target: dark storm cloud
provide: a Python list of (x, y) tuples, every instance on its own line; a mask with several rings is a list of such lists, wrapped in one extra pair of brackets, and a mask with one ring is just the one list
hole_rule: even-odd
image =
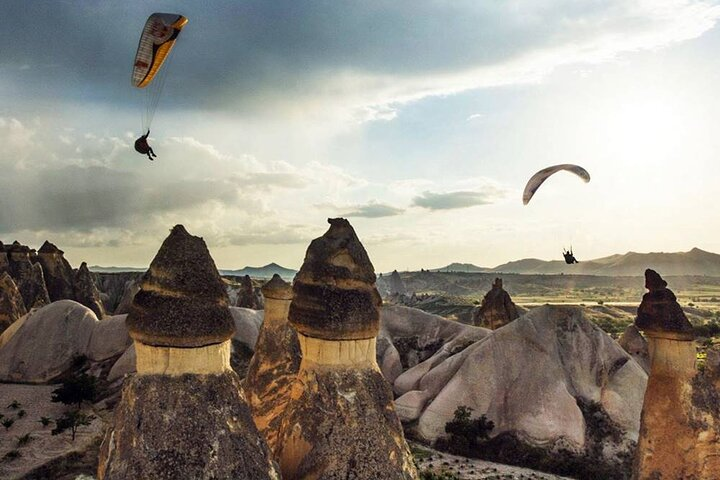
[(319, 91), (330, 76), (348, 73), (410, 77), (499, 64), (545, 48), (582, 41), (609, 32), (619, 35), (653, 28), (656, 20), (624, 6), (626, 1), (581, 3), (570, 0), (529, 3), (519, 10), (513, 2), (458, 2), (376, 1), (358, 2), (334, 1), (277, 1), (151, 2), (82, 2), (33, 0), (20, 2), (4, 2), (0, 19), (0, 45), (4, 46), (0, 63), (5, 79), (24, 95), (80, 101), (127, 102), (135, 98), (130, 86), (130, 70), (142, 24), (152, 11), (181, 12), (191, 20), (180, 37), (166, 89), (173, 91), (173, 105), (201, 108), (261, 105), (270, 97), (302, 97), (310, 90)]
[(443, 210), (464, 208), (482, 205), (486, 205), (494, 203), (497, 199), (499, 195), (498, 191), (492, 190), (487, 192), (469, 191), (459, 191), (443, 193), (435, 193), (427, 191), (418, 196), (413, 199), (413, 205), (432, 210)]
[(224, 180), (177, 180), (165, 182), (151, 182), (134, 173), (120, 171), (105, 167), (90, 167), (69, 166), (61, 168), (40, 170), (33, 172), (8, 173), (0, 178), (0, 189), (4, 194), (0, 200), (0, 233), (17, 231), (25, 229), (32, 230), (52, 229), (57, 231), (90, 229), (100, 227), (125, 227), (129, 222), (136, 221), (147, 222), (153, 215), (197, 207), (209, 202), (218, 202), (228, 205), (236, 205), (238, 201), (237, 186)]

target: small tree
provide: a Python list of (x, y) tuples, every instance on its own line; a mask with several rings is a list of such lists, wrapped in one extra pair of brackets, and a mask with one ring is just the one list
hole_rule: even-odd
[(89, 426), (96, 417), (92, 415), (85, 414), (77, 410), (72, 410), (67, 412), (61, 417), (55, 420), (56, 427), (51, 432), (52, 435), (58, 435), (69, 429), (72, 434), (72, 441), (75, 440), (77, 429), (82, 426)]
[(450, 434), (448, 448), (452, 451), (465, 455), (469, 455), (478, 445), (480, 441), (489, 439), (489, 434), (494, 428), (494, 422), (490, 421), (483, 415), (473, 420), (471, 416), (473, 409), (467, 406), (458, 406), (454, 413), (454, 419), (445, 424), (445, 432)]
[(84, 373), (69, 378), (63, 382), (61, 386), (52, 392), (52, 402), (60, 402), (67, 405), (75, 405), (78, 409), (84, 401), (92, 401), (96, 398), (97, 392), (97, 379)]

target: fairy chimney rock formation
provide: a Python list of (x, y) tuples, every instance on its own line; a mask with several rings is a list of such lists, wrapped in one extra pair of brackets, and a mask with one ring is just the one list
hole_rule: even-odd
[(237, 291), (237, 299), (236, 306), (239, 307), (248, 308), (258, 310), (263, 308), (262, 299), (257, 295), (250, 276), (246, 275), (240, 279), (239, 283), (240, 285)]
[(18, 319), (27, 313), (22, 297), (14, 281), (7, 272), (0, 272), (0, 334)]
[(491, 289), (483, 298), (481, 305), (473, 310), (472, 319), (473, 325), (488, 328), (493, 330), (501, 327), (511, 322), (519, 317), (519, 313), (509, 294), (503, 288), (502, 278), (495, 278)]
[(87, 266), (86, 262), (83, 262), (74, 277), (73, 283), (74, 297), (77, 302), (91, 309), (96, 315), (101, 320), (106, 314), (100, 295), (93, 278)]
[(401, 479), (418, 478), (398, 417), (394, 411), (393, 396), (376, 363), (375, 345), (379, 327), (380, 296), (376, 290), (374, 269), (364, 248), (347, 219), (328, 219), (331, 228), (322, 236), (312, 241), (293, 285), (294, 296), (289, 311), (289, 321), (297, 330), (303, 357), (282, 422), (279, 438), (280, 449), (279, 457), (283, 478), (287, 480), (309, 478), (319, 479), (354, 478), (359, 480), (384, 478)]
[(390, 295), (406, 295), (407, 291), (406, 287), (399, 273), (395, 269), (391, 274), (388, 282), (388, 286), (390, 291)]
[(46, 287), (42, 268), (40, 264), (33, 264), (30, 259), (30, 255), (35, 251), (16, 241), (12, 245), (4, 247), (8, 258), (8, 270), (22, 296), (26, 309), (30, 310), (31, 308), (46, 305), (50, 303), (49, 296)]
[(8, 255), (6, 252), (6, 248), (2, 242), (0, 242), (0, 273), (7, 272), (9, 271), (9, 264)]
[(171, 479), (184, 478), (207, 478), (278, 479), (279, 475), (266, 444), (254, 425), (249, 408), (241, 391), (240, 380), (230, 367), (230, 341), (235, 329), (228, 303), (228, 297), (215, 265), (202, 238), (191, 236), (182, 225), (174, 227), (145, 274), (126, 321), (129, 332), (134, 342), (137, 359), (137, 374), (125, 383), (120, 404), (116, 408), (114, 422), (107, 432), (101, 447), (98, 471), (98, 480), (137, 478)]
[(64, 257), (64, 252), (48, 241), (45, 241), (38, 251), (37, 262), (42, 266), (45, 282), (49, 297), (52, 302), (65, 299), (74, 299), (73, 278), (73, 269)]
[(262, 293), (265, 299), (264, 319), (255, 348), (255, 353), (249, 365), (247, 375), (243, 382), (256, 426), (265, 437), (272, 452), (277, 455), (279, 449), (278, 436), (283, 413), (289, 399), (291, 387), (299, 370), (301, 356), (297, 333), (288, 322), (288, 314), (293, 294), (291, 285), (276, 274), (262, 288)]
[(696, 370), (696, 349), (691, 325), (666, 282), (655, 271), (648, 269), (645, 273), (647, 292), (643, 297), (637, 316), (636, 325), (645, 335), (648, 341), (650, 361), (650, 373), (642, 410), (641, 425), (633, 477), (638, 480), (651, 479), (708, 478), (718, 478), (720, 470), (720, 412), (718, 408), (720, 397), (711, 379), (705, 374)]

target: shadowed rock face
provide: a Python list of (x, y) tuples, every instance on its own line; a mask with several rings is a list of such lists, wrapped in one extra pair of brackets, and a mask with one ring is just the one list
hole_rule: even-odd
[(502, 279), (496, 278), (490, 291), (485, 295), (480, 306), (474, 310), (472, 315), (473, 325), (489, 328), (494, 330), (503, 326), (518, 318), (519, 313), (509, 294), (503, 288)]
[(389, 285), (390, 295), (407, 295), (407, 290), (405, 285), (397, 270), (394, 270), (390, 276), (388, 283)]
[(244, 308), (248, 308), (258, 310), (263, 308), (262, 300), (256, 292), (255, 288), (249, 275), (245, 275), (244, 277), (241, 277), (239, 287), (236, 291), (237, 298), (235, 306)]
[(91, 309), (100, 320), (105, 316), (105, 310), (100, 297), (100, 294), (95, 284), (91, 274), (85, 262), (83, 262), (76, 273), (73, 284), (74, 286), (75, 300)]
[(182, 225), (176, 225), (164, 242), (146, 274), (142, 278), (140, 291), (136, 294), (127, 319), (127, 325), (132, 338), (148, 345), (183, 347), (198, 347), (223, 342), (231, 338), (234, 332), (234, 323), (228, 307), (228, 297), (223, 283), (203, 239), (189, 234)]
[(648, 333), (668, 334), (689, 340), (693, 339), (693, 330), (691, 325), (677, 301), (673, 292), (667, 288), (667, 284), (657, 272), (647, 268), (645, 272), (646, 282), (645, 286), (650, 291), (644, 295), (637, 314), (636, 325), (639, 329)]
[(300, 333), (312, 337), (326, 339), (363, 339), (375, 337), (379, 329), (379, 318), (378, 307), (381, 303), (381, 299), (374, 285), (375, 279), (374, 269), (364, 248), (347, 219), (328, 219), (331, 227), (323, 236), (312, 241), (307, 251), (304, 263), (297, 275), (293, 286), (294, 300), (290, 308), (290, 321)]
[(46, 287), (42, 267), (38, 264), (33, 265), (30, 259), (30, 255), (33, 251), (28, 247), (20, 244), (16, 240), (13, 244), (5, 248), (8, 258), (8, 269), (11, 276), (15, 282), (22, 296), (26, 308), (28, 309), (38, 306), (46, 305), (50, 303), (49, 296)]
[(173, 377), (161, 375), (136, 376), (123, 390), (123, 399), (116, 410), (116, 421), (113, 433), (105, 438), (101, 451), (98, 478), (103, 479), (207, 479), (236, 479), (259, 480), (279, 478), (269, 459), (269, 453), (253, 425), (249, 410), (242, 400), (239, 381), (234, 373), (229, 372), (221, 375), (188, 375)]
[(52, 302), (65, 299), (74, 299), (73, 282), (73, 269), (64, 257), (64, 252), (48, 241), (46, 241), (39, 250), (37, 260), (42, 267), (48, 293), (49, 297)]
[(13, 280), (7, 273), (0, 272), (0, 333), (21, 317), (27, 313), (22, 297)]

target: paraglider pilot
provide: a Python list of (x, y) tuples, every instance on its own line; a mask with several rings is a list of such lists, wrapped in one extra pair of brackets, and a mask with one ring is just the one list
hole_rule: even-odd
[(564, 248), (563, 250), (563, 254), (566, 264), (574, 264), (579, 263), (577, 259), (575, 258), (571, 248), (568, 252)]
[(146, 154), (148, 156), (149, 160), (153, 161), (156, 155), (152, 149), (147, 142), (147, 137), (149, 136), (150, 130), (148, 130), (146, 134), (138, 138), (135, 142), (134, 147), (137, 152), (142, 154)]

